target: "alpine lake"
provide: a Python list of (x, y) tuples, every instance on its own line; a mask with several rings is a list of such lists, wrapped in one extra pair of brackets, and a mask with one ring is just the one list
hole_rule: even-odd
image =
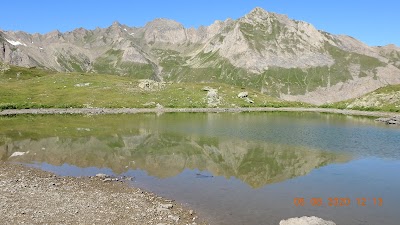
[(214, 224), (279, 224), (279, 220), (301, 216), (315, 216), (341, 224), (351, 225), (368, 224), (400, 225), (400, 127), (374, 121), (375, 118), (317, 113), (260, 112), (256, 113), (182, 113), (114, 115), (28, 115), (0, 117), (0, 159), (39, 168), (63, 176), (93, 176), (98, 173), (134, 177), (132, 185), (174, 200), (195, 210), (203, 218)]

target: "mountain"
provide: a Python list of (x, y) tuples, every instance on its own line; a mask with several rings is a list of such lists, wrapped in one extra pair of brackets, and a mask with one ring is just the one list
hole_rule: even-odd
[(257, 89), (263, 93), (284, 99), (319, 104), (334, 102), (355, 98), (390, 84), (400, 84), (400, 48), (393, 45), (378, 47), (371, 47), (349, 36), (331, 34), (318, 30), (309, 23), (293, 20), (284, 15), (268, 12), (260, 8), (256, 8), (248, 14), (236, 20), (217, 21), (209, 26), (202, 26), (197, 29), (185, 27), (178, 22), (166, 19), (157, 19), (148, 23), (143, 27), (131, 27), (115, 22), (108, 28), (98, 28), (91, 30), (80, 28), (64, 33), (56, 31), (45, 34), (30, 34), (19, 31), (0, 31), (0, 61), (10, 64), (27, 67), (36, 67), (60, 71), (92, 72), (128, 76), (135, 78), (150, 78), (158, 81), (189, 82), (220, 82)]

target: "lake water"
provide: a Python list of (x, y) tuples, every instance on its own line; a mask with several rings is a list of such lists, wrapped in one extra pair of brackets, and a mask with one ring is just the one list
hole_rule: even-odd
[[(399, 225), (400, 218), (400, 127), (384, 125), (369, 118), (329, 114), (268, 112), (264, 113), (172, 113), (160, 115), (150, 114), (124, 115), (68, 116), (64, 115), (0, 117), (0, 159), (4, 161), (20, 162), (62, 175), (83, 176), (94, 175), (99, 172), (118, 175), (134, 176), (134, 185), (175, 200), (194, 209), (213, 224), (279, 224), (279, 220), (298, 216), (313, 215), (345, 225), (375, 224)], [(9, 157), (15, 152), (25, 152), (24, 155)], [(304, 200), (304, 206), (297, 204)]]

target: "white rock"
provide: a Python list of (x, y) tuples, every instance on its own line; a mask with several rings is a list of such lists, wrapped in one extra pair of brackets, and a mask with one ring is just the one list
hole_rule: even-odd
[(170, 209), (174, 206), (171, 204), (160, 204), (160, 207), (166, 209)]
[(330, 221), (326, 221), (320, 218), (314, 216), (310, 217), (305, 216), (301, 217), (291, 218), (289, 219), (280, 221), (279, 225), (336, 225), (334, 222)]
[(248, 97), (248, 92), (240, 92), (238, 95), (239, 98), (244, 98)]
[(101, 178), (105, 178), (110, 177), (108, 175), (101, 173), (97, 174), (94, 176)]
[(168, 219), (169, 217), (170, 219), (175, 221), (175, 222), (179, 221), (180, 217), (179, 219), (179, 216), (168, 215)]
[(26, 154), (30, 152), (28, 151), (26, 152), (15, 152), (9, 157), (11, 158), (12, 157), (21, 156)]

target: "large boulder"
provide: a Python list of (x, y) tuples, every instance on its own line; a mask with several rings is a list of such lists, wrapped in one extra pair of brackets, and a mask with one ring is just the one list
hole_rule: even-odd
[(301, 217), (291, 218), (289, 219), (280, 221), (279, 225), (336, 225), (335, 223), (331, 221), (327, 221), (317, 217), (314, 216), (310, 217), (305, 216)]

